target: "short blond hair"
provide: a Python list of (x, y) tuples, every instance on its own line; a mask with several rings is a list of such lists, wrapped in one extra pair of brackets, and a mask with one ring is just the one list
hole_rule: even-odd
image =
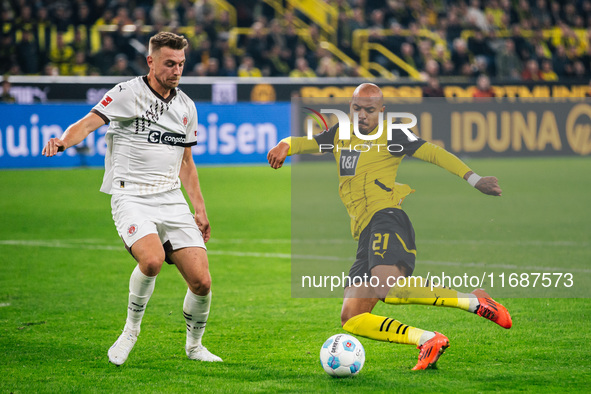
[(149, 55), (163, 47), (167, 47), (176, 50), (184, 50), (188, 46), (188, 42), (184, 36), (169, 32), (160, 32), (150, 38), (149, 45)]

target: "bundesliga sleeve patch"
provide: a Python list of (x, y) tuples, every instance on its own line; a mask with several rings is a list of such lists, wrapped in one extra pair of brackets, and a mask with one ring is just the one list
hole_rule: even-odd
[(107, 95), (101, 102), (101, 104), (103, 107), (104, 108), (108, 106), (113, 100), (111, 97)]

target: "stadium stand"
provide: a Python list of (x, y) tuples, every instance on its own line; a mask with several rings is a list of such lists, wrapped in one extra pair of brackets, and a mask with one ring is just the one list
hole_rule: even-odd
[(378, 77), (392, 80), (402, 77), (423, 81), (440, 78), (451, 78), (475, 81), (482, 74), (498, 81), (588, 79), (591, 75), (591, 0), (554, 1), (548, 0), (421, 0), (333, 0), (329, 1), (299, 0), (252, 0), (238, 1), (216, 0), (70, 0), (5, 0), (1, 2), (0, 75), (133, 75), (146, 73), (145, 58), (148, 38), (156, 31), (169, 30), (184, 34), (190, 42), (186, 68), (187, 75), (215, 76), (366, 77)]

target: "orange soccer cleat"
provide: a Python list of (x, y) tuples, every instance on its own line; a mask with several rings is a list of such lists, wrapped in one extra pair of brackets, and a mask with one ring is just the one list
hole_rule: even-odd
[(479, 304), (475, 312), (476, 314), (494, 322), (506, 329), (512, 328), (512, 320), (509, 313), (505, 307), (491, 298), (489, 294), (482, 289), (477, 289), (470, 293), (474, 295), (478, 298)]
[(420, 351), (417, 364), (411, 370), (423, 370), (429, 368), (434, 367), (436, 363), (440, 356), (444, 353), (445, 349), (449, 347), (449, 341), (447, 337), (440, 333), (435, 332), (435, 336), (429, 340), (425, 342), (422, 346), (417, 347)]

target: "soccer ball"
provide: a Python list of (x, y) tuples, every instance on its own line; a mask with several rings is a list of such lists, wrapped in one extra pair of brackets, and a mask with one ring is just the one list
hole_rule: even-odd
[(365, 357), (365, 351), (362, 345), (357, 339), (350, 335), (344, 334), (336, 334), (327, 339), (320, 350), (320, 362), (323, 368), (329, 375), (337, 377), (347, 377), (357, 375), (364, 365)]

